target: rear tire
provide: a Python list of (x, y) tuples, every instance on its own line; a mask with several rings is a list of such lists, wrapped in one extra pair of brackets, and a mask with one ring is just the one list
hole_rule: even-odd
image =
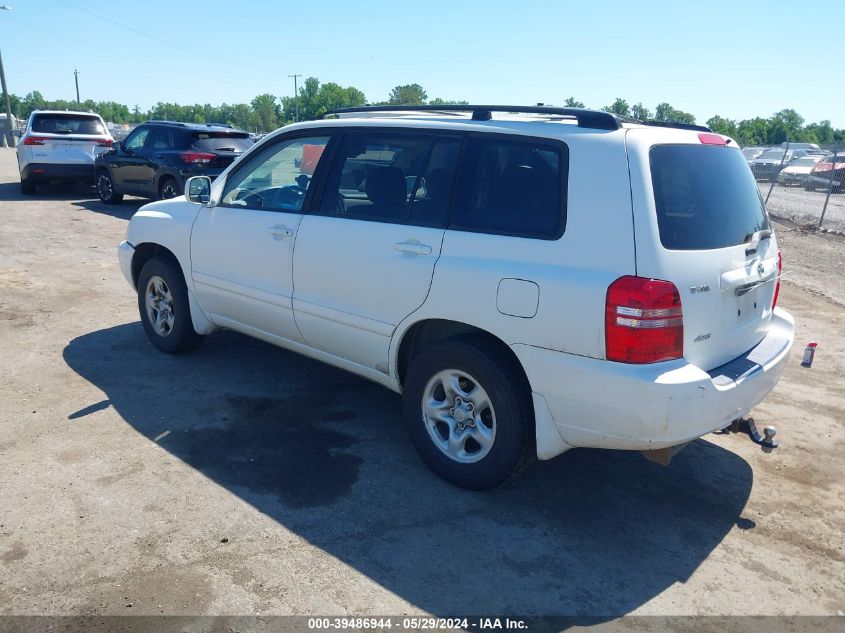
[(113, 181), (108, 171), (103, 169), (98, 172), (96, 178), (96, 185), (98, 194), (102, 202), (106, 204), (117, 204), (123, 201), (123, 194), (116, 193)]
[(202, 341), (202, 337), (194, 330), (191, 318), (187, 287), (181, 270), (177, 263), (170, 258), (154, 257), (144, 265), (139, 276), (137, 289), (139, 313), (145, 331), (152, 344), (161, 351), (171, 354), (176, 354), (192, 350)]
[(466, 489), (479, 490), (494, 488), (515, 479), (536, 457), (536, 450), (533, 409), (528, 382), (514, 359), (503, 349), (484, 338), (476, 336), (460, 336), (436, 343), (411, 361), (404, 386), (404, 417), (412, 442), (422, 458), (433, 471), (452, 484)]
[(34, 183), (27, 181), (21, 180), (21, 191), (23, 195), (35, 195), (35, 187)]
[(172, 177), (166, 177), (159, 183), (159, 198), (163, 200), (174, 198), (182, 195), (182, 189), (177, 181)]

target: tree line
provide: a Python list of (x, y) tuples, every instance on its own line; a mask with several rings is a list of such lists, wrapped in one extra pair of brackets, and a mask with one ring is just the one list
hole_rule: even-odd
[[(333, 82), (322, 83), (315, 77), (309, 77), (299, 88), (297, 97), (277, 97), (268, 93), (258, 95), (248, 103), (215, 105), (207, 104), (182, 105), (174, 103), (159, 102), (147, 111), (112, 101), (86, 100), (79, 105), (73, 100), (47, 100), (36, 90), (23, 97), (9, 94), (13, 116), (25, 120), (33, 110), (44, 109), (95, 111), (109, 122), (134, 124), (151, 119), (159, 119), (199, 123), (223, 123), (254, 132), (268, 132), (297, 120), (312, 119), (331, 109), (366, 105), (452, 105), (468, 102), (429, 97), (425, 89), (417, 83), (395, 86), (384, 101), (369, 102), (362, 91), (352, 86), (345, 87)], [(845, 129), (834, 129), (828, 119), (809, 124), (793, 109), (783, 109), (767, 118), (759, 117), (739, 121), (715, 115), (705, 122), (713, 131), (734, 137), (742, 145), (776, 145), (788, 140), (794, 142), (812, 142), (827, 145), (845, 142)], [(600, 109), (640, 120), (696, 124), (695, 117), (664, 102), (657, 105), (653, 111), (639, 102), (634, 104), (618, 97), (613, 103)], [(585, 107), (584, 103), (568, 96), (563, 102), (566, 107)]]

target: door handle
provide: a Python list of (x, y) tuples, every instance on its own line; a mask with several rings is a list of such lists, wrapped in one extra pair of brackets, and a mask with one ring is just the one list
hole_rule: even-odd
[(432, 248), (428, 245), (417, 242), (408, 241), (404, 242), (396, 243), (394, 247), (397, 251), (421, 256), (428, 255), (432, 253)]
[(293, 236), (293, 230), (285, 226), (286, 225), (275, 225), (268, 228), (267, 233), (274, 236), (275, 239), (279, 240), (284, 238)]

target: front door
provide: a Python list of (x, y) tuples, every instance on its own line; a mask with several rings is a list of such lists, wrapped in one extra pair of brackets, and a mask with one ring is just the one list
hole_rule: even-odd
[(308, 345), (373, 369), (386, 372), (390, 340), (396, 326), (425, 301), (441, 246), (457, 159), (462, 143), (461, 137), (438, 137), (430, 133), (399, 133), (374, 130), (345, 133), (327, 176), (318, 211), (304, 217), (297, 236), (294, 275), (294, 308), (297, 324)]
[(280, 140), (259, 151), (228, 176), (218, 204), (201, 210), (194, 224), (191, 239), (192, 277), (200, 304), (214, 323), (267, 339), (302, 340), (292, 314), (292, 257), (295, 240), (302, 220), (301, 209), (310, 192), (311, 177), (301, 170), (303, 148), (309, 146), (326, 147), (329, 136)]
[(112, 176), (116, 190), (120, 193), (125, 193), (139, 195), (144, 195), (148, 193), (144, 186), (147, 159), (144, 155), (144, 148), (151, 130), (149, 126), (140, 126), (133, 131), (121, 144), (110, 161)]

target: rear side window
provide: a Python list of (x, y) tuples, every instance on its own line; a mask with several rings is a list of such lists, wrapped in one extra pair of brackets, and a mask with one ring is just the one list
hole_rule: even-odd
[(568, 172), (568, 149), (563, 143), (495, 137), (473, 137), (468, 141), (462, 165), (452, 210), (450, 228), (453, 229), (545, 239), (557, 239), (564, 233), (566, 214), (566, 192)]
[(651, 174), (661, 243), (665, 248), (675, 250), (702, 250), (729, 247), (749, 241), (754, 232), (770, 228), (769, 221), (753, 175), (748, 168), (742, 153), (732, 148), (708, 145), (678, 145), (656, 145), (650, 149)]
[(213, 151), (222, 151), (243, 152), (253, 146), (253, 142), (246, 133), (230, 132), (201, 132), (191, 134), (190, 143), (194, 148)]
[(32, 123), (32, 131), (38, 133), (101, 135), (107, 133), (98, 117), (85, 115), (56, 113), (58, 114), (36, 114)]

